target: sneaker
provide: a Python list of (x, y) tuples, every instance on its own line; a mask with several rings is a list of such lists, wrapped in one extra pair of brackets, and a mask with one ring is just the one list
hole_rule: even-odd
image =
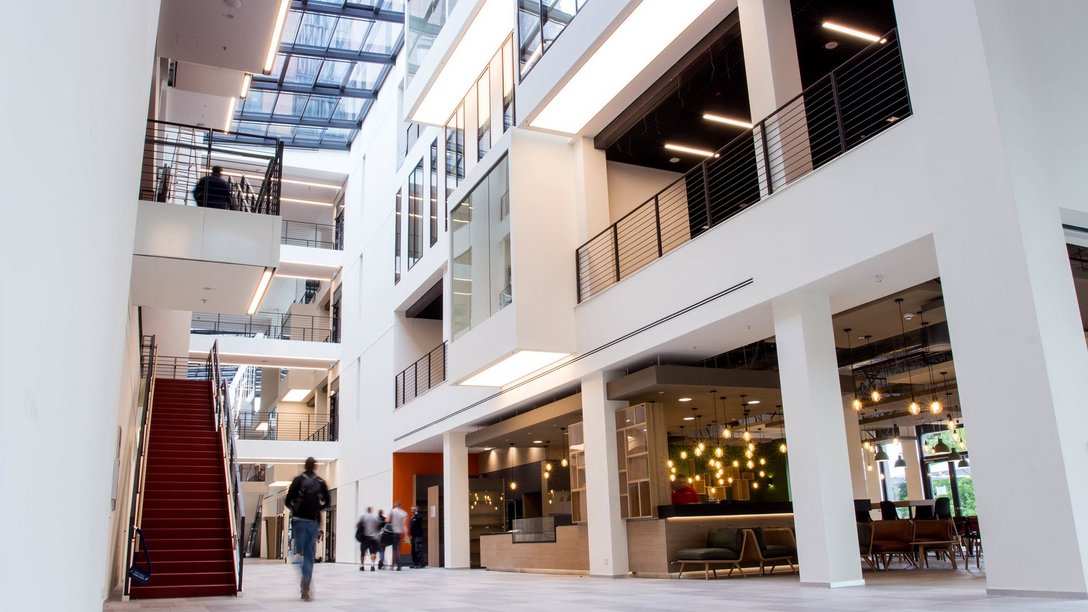
[(359, 571), (366, 571), (366, 567), (361, 565), (359, 569)]
[(398, 565), (396, 568), (396, 571), (401, 571), (401, 566)]
[(370, 567), (370, 571), (375, 571), (375, 567), (373, 565)]

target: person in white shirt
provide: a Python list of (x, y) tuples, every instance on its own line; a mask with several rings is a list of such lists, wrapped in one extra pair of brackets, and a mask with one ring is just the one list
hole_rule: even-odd
[(403, 536), (405, 523), (407, 519), (407, 514), (401, 507), (401, 501), (397, 499), (394, 503), (389, 516), (389, 523), (393, 530), (392, 557), (390, 568), (395, 563), (397, 572), (401, 570), (401, 566), (399, 550)]

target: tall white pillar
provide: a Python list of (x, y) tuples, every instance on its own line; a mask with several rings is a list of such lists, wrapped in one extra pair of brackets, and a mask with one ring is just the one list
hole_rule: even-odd
[(920, 459), (920, 443), (915, 427), (906, 427), (901, 429), (901, 442), (903, 457), (906, 463), (905, 473), (908, 498), (913, 500), (924, 498), (924, 492), (922, 474), (922, 467)]
[(590, 570), (590, 575), (605, 576), (625, 576), (629, 570), (626, 523), (621, 517), (615, 415), (617, 409), (627, 407), (628, 402), (608, 401), (605, 383), (611, 378), (603, 372), (596, 372), (581, 380), (583, 424), (585, 442), (586, 488)]
[(842, 396), (843, 414), (850, 469), (852, 491), (854, 499), (868, 499), (869, 497), (866, 481), (865, 464), (860, 434), (860, 425), (858, 417), (852, 406), (853, 393)]
[(864, 584), (858, 554), (850, 469), (836, 354), (829, 301), (826, 295), (799, 294), (782, 297), (773, 303), (784, 418), (790, 452), (789, 471), (793, 497), (794, 519), (802, 584), (838, 587)]
[(790, 0), (739, 0), (738, 7), (751, 118), (756, 123), (783, 108), (763, 126), (757, 126), (754, 132), (756, 151), (762, 152), (766, 140), (768, 169), (761, 154), (757, 155), (757, 164), (760, 175), (761, 195), (766, 196), (773, 190), (812, 169), (811, 153), (809, 149), (807, 124), (804, 120), (804, 100), (799, 98), (790, 103), (802, 90), (792, 17)]
[(444, 568), (449, 569), (461, 569), (470, 567), (469, 504), (469, 484), (468, 455), (465, 439), (465, 432), (449, 431), (443, 434), (443, 492)]

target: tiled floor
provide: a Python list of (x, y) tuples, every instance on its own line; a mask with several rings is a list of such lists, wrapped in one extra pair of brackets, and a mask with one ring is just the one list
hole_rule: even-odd
[(390, 610), (517, 610), (559, 610), (565, 612), (597, 610), (668, 610), (705, 611), (726, 609), (781, 610), (822, 610), (840, 612), (884, 610), (906, 611), (1049, 610), (1088, 610), (1088, 602), (985, 595), (985, 577), (973, 567), (970, 571), (893, 569), (887, 572), (865, 572), (866, 586), (833, 590), (801, 586), (795, 574), (704, 581), (698, 573), (680, 580), (646, 579), (610, 579), (567, 576), (433, 569), (359, 573), (356, 566), (344, 564), (317, 564), (314, 569), (314, 602), (300, 602), (297, 569), (281, 562), (247, 560), (245, 567), (245, 594), (241, 597), (107, 602), (105, 610), (175, 610), (196, 612), (265, 610), (354, 611), (367, 609)]

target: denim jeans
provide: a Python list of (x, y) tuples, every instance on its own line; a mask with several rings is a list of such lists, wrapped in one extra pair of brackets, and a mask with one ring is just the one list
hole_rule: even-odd
[(317, 521), (299, 518), (292, 518), (292, 530), (295, 543), (295, 550), (302, 555), (301, 571), (302, 577), (302, 587), (307, 590), (311, 580), (315, 555), (315, 548), (319, 530)]

